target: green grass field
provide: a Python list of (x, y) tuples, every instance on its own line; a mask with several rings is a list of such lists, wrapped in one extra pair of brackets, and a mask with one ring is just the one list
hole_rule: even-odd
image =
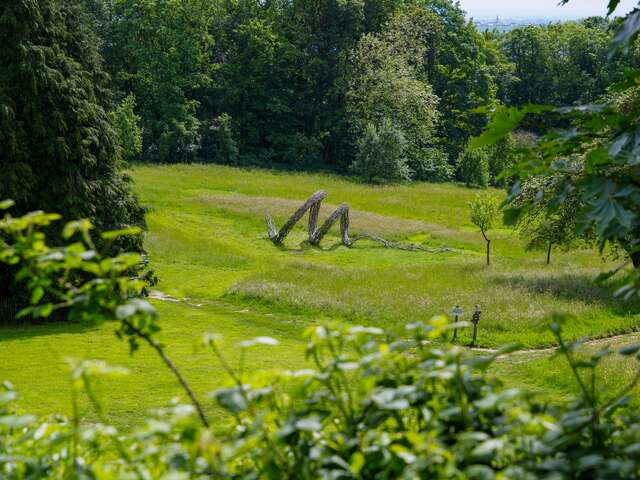
[[(467, 204), (479, 191), (453, 185), (415, 184), (404, 186), (369, 187), (335, 176), (232, 169), (227, 166), (142, 166), (131, 171), (140, 198), (149, 208), (146, 243), (152, 267), (161, 279), (157, 290), (181, 302), (155, 300), (169, 352), (202, 396), (222, 382), (222, 372), (212, 355), (195, 347), (202, 332), (217, 332), (225, 338), (226, 352), (232, 362), (239, 362), (238, 341), (260, 335), (269, 335), (281, 341), (274, 349), (252, 351), (245, 361), (245, 369), (297, 368), (305, 364), (302, 332), (307, 326), (328, 320), (401, 329), (404, 324), (448, 312), (458, 303), (470, 314), (476, 302), (482, 306), (479, 342), (485, 348), (516, 341), (531, 349), (553, 345), (553, 338), (546, 327), (549, 314), (564, 311), (576, 317), (565, 326), (567, 337), (604, 337), (632, 331), (640, 324), (638, 305), (613, 301), (611, 288), (593, 285), (593, 278), (607, 266), (594, 251), (554, 253), (551, 266), (546, 266), (544, 252), (525, 252), (517, 235), (506, 227), (493, 230), (494, 265), (484, 265), (484, 242), (469, 221)], [(69, 392), (64, 357), (96, 358), (131, 368), (131, 376), (100, 386), (108, 415), (117, 425), (134, 425), (148, 408), (159, 406), (181, 392), (153, 354), (144, 348), (131, 359), (125, 345), (116, 341), (109, 323), (98, 325), (49, 325), (0, 329), (0, 379), (10, 379), (21, 393), (23, 409), (38, 413), (69, 412)], [(335, 231), (317, 249), (304, 245), (306, 218), (279, 249), (267, 239), (263, 214), (270, 212), (279, 226), (307, 197), (320, 188), (330, 193), (321, 212), (321, 221), (341, 202), (350, 203), (352, 231), (373, 233), (397, 241), (452, 248), (444, 254), (386, 249), (375, 243), (363, 241), (350, 248), (339, 246)], [(573, 389), (563, 366), (543, 352), (502, 361), (497, 367), (509, 382), (561, 395)], [(626, 375), (631, 365), (610, 361), (605, 368), (607, 378), (614, 386), (617, 372)], [(460, 341), (469, 342), (469, 332), (464, 331)]]

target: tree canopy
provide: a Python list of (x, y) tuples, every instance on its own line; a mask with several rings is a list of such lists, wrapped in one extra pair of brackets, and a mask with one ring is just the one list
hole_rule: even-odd
[[(68, 219), (89, 217), (100, 230), (120, 229), (133, 225), (144, 225), (144, 211), (131, 192), (129, 179), (119, 171), (120, 153), (118, 138), (112, 126), (109, 112), (112, 107), (108, 78), (103, 68), (91, 22), (78, 1), (61, 2), (52, 0), (4, 2), (0, 9), (0, 147), (0, 198), (14, 200), (16, 213), (25, 213), (31, 210), (56, 208)], [(0, 296), (7, 295), (12, 287), (8, 274), (0, 272)], [(141, 248), (139, 240), (129, 247)]]

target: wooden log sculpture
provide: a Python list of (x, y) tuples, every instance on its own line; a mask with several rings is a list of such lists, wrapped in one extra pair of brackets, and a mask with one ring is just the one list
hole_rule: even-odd
[(339, 218), (340, 220), (342, 243), (347, 246), (352, 246), (352, 241), (348, 235), (349, 225), (349, 206), (345, 204), (340, 205), (318, 229), (317, 226), (321, 204), (327, 195), (325, 191), (318, 191), (311, 196), (287, 221), (278, 232), (271, 217), (267, 213), (266, 220), (269, 237), (274, 244), (281, 245), (286, 237), (297, 223), (300, 221), (307, 211), (309, 211), (309, 218), (308, 229), (309, 243), (317, 246)]
[(296, 224), (300, 221), (307, 211), (309, 211), (308, 230), (309, 244), (317, 246), (336, 222), (340, 219), (340, 231), (342, 244), (350, 248), (357, 240), (367, 239), (372, 240), (380, 243), (387, 248), (393, 248), (411, 251), (425, 251), (433, 253), (452, 250), (446, 247), (430, 248), (415, 244), (405, 244), (389, 241), (381, 237), (365, 233), (350, 237), (349, 232), (349, 205), (345, 203), (341, 204), (327, 219), (319, 228), (317, 227), (319, 214), (322, 201), (326, 198), (327, 193), (321, 190), (315, 193), (300, 207), (293, 214), (278, 232), (270, 215), (266, 214), (265, 218), (267, 226), (269, 239), (276, 245), (281, 245)]

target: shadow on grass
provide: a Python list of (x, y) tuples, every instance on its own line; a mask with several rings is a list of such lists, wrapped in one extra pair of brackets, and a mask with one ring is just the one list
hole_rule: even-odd
[(50, 322), (34, 324), (28, 323), (21, 323), (13, 325), (0, 325), (0, 344), (5, 341), (18, 340), (43, 336), (62, 334), (84, 333), (98, 329), (104, 323), (97, 321), (78, 322), (60, 321)]
[(598, 284), (592, 276), (584, 274), (558, 274), (546, 276), (502, 275), (494, 276), (491, 280), (500, 285), (504, 285), (510, 288), (520, 288), (525, 289), (534, 294), (551, 296), (563, 299), (579, 301), (584, 303), (601, 305), (609, 309), (613, 313), (621, 315), (640, 313), (640, 301), (625, 301), (614, 296), (615, 291), (619, 285), (607, 284)]

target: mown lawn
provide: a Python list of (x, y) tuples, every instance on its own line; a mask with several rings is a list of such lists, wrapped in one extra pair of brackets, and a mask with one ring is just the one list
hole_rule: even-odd
[[(304, 364), (302, 332), (306, 327), (326, 320), (400, 328), (406, 323), (448, 312), (459, 303), (469, 315), (476, 302), (482, 306), (479, 343), (487, 348), (514, 341), (533, 348), (554, 344), (545, 320), (551, 312), (571, 312), (576, 318), (565, 326), (567, 337), (604, 336), (632, 330), (639, 324), (638, 306), (612, 300), (610, 288), (594, 285), (592, 279), (606, 266), (595, 252), (554, 253), (551, 266), (544, 265), (545, 253), (525, 252), (518, 237), (506, 226), (493, 231), (494, 265), (484, 266), (484, 242), (468, 220), (468, 203), (479, 191), (453, 185), (414, 184), (405, 186), (370, 187), (329, 175), (280, 173), (215, 166), (182, 165), (137, 167), (131, 172), (140, 198), (149, 208), (146, 244), (152, 265), (161, 280), (157, 288), (165, 294), (187, 300), (179, 303), (157, 301), (165, 344), (198, 392), (203, 394), (221, 383), (222, 370), (210, 353), (194, 349), (198, 339), (206, 330), (222, 334), (226, 340), (226, 351), (233, 363), (238, 361), (237, 341), (265, 334), (280, 340), (278, 348), (253, 350), (244, 362), (247, 371), (275, 368), (297, 368)], [(131, 376), (103, 385), (102, 391), (110, 418), (120, 425), (135, 423), (146, 409), (161, 405), (180, 391), (151, 352), (143, 349), (130, 359), (125, 345), (115, 340), (109, 323), (95, 326), (61, 325), (0, 329), (0, 378), (10, 379), (22, 393), (24, 409), (41, 413), (68, 410), (69, 391), (63, 357), (99, 358), (132, 368)], [(270, 212), (279, 226), (307, 197), (320, 188), (329, 192), (320, 220), (342, 202), (350, 203), (352, 231), (382, 235), (392, 240), (450, 247), (447, 253), (410, 252), (386, 249), (363, 240), (350, 249), (338, 245), (337, 232), (323, 240), (322, 249), (304, 246), (306, 224), (301, 224), (279, 249), (267, 240), (263, 214)], [(504, 367), (506, 377), (522, 384), (533, 371), (518, 370)], [(572, 389), (561, 382), (541, 382), (559, 393)], [(462, 341), (469, 341), (469, 332), (464, 331)]]

